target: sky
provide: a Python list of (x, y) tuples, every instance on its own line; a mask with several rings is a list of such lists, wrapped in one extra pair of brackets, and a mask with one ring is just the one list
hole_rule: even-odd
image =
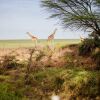
[(68, 30), (70, 29), (65, 30), (59, 25), (57, 23), (58, 20), (56, 19), (50, 19), (48, 18), (50, 14), (48, 13), (50, 12), (45, 11), (45, 9), (40, 6), (41, 2), (40, 1), (42, 0), (0, 0), (0, 40), (4, 39), (27, 39), (31, 38), (27, 36), (26, 32), (32, 32), (33, 35), (41, 39), (45, 39), (52, 33), (55, 28), (59, 29), (58, 30), (55, 35), (55, 38), (58, 39), (71, 39), (75, 38), (75, 39), (79, 38), (80, 33), (81, 34), (85, 36), (87, 35), (87, 34), (81, 31), (74, 31)]

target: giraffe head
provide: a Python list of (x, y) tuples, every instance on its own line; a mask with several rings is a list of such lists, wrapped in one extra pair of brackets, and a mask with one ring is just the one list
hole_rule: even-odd
[(30, 32), (26, 32), (26, 34), (33, 34)]
[(58, 29), (56, 27), (54, 31), (57, 31)]

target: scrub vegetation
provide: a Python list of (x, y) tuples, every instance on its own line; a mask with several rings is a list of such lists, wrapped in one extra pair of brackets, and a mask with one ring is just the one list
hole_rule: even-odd
[[(69, 45), (66, 43), (61, 45), (62, 42), (58, 41), (55, 45), (48, 45), (42, 46), (38, 45), (35, 47), (12, 48), (1, 48), (2, 54), (0, 58), (0, 100), (52, 100), (50, 99), (53, 94), (59, 95), (61, 99), (62, 100), (91, 100), (91, 99), (95, 100), (99, 100), (100, 98), (100, 73), (99, 66), (90, 55), (86, 55), (84, 56), (79, 54), (79, 45), (81, 45), (81, 43), (77, 44), (73, 44), (73, 42)], [(94, 56), (98, 58), (98, 62), (99, 64), (99, 56)], [(5, 52), (2, 51), (6, 50)]]

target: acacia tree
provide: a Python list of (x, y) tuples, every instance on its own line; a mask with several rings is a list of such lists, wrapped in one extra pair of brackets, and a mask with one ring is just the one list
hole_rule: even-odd
[(47, 11), (51, 12), (51, 14), (50, 18), (54, 18), (55, 17), (59, 19), (60, 19), (61, 24), (65, 27), (63, 28), (75, 28), (79, 29), (92, 31), (93, 35), (94, 34), (93, 36), (97, 38), (98, 37), (100, 37), (100, 0), (42, 0), (41, 3), (42, 1), (42, 6), (46, 8), (47, 10)]

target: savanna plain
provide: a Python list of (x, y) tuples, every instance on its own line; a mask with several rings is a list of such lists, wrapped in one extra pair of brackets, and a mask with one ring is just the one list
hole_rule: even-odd
[(96, 62), (89, 55), (85, 55), (83, 56), (79, 55), (79, 49), (78, 49), (81, 44), (81, 41), (77, 39), (57, 39), (51, 42), (47, 42), (47, 40), (38, 40), (37, 44), (35, 44), (30, 40), (0, 40), (0, 100), (51, 100), (51, 95), (56, 95), (60, 97), (60, 100), (100, 100), (100, 71), (96, 65)]

